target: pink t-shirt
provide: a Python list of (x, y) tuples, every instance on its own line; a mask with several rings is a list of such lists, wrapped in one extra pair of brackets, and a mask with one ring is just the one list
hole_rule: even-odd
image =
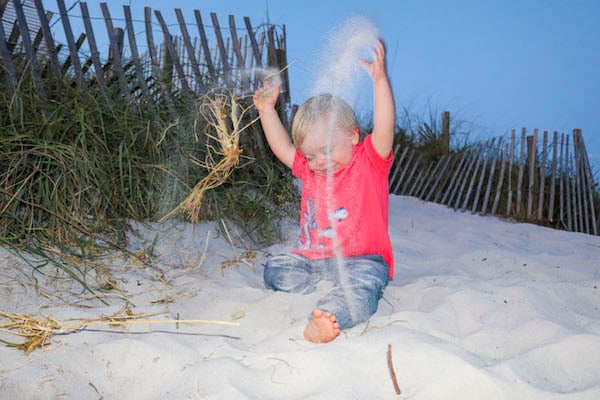
[(381, 255), (389, 266), (388, 274), (391, 279), (394, 271), (393, 256), (388, 230), (388, 176), (393, 159), (391, 154), (385, 160), (377, 153), (371, 141), (371, 134), (353, 148), (353, 153), (349, 164), (329, 177), (316, 174), (309, 169), (307, 161), (298, 150), (293, 163), (292, 174), (302, 180), (301, 215), (301, 234), (297, 247), (293, 252), (311, 259), (328, 258), (339, 256), (349, 257), (371, 254)]

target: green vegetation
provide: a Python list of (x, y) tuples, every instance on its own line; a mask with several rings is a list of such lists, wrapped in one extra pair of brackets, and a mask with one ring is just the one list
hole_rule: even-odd
[[(130, 220), (147, 221), (158, 220), (179, 204), (198, 181), (209, 173), (195, 161), (217, 156), (212, 152), (216, 145), (205, 131), (209, 128), (198, 112), (201, 97), (194, 99), (175, 97), (174, 102), (179, 119), (174, 123), (160, 97), (155, 98), (156, 114), (139, 99), (132, 105), (126, 103), (116, 84), (109, 86), (108, 101), (99, 86), (90, 85), (84, 93), (67, 77), (44, 76), (45, 97), (38, 95), (30, 74), (24, 73), (15, 91), (9, 87), (0, 87), (0, 241), (17, 252), (27, 251), (62, 269), (88, 289), (82, 274), (77, 268), (77, 259), (88, 259), (106, 251), (115, 249), (126, 252), (125, 234)], [(247, 233), (250, 242), (259, 245), (269, 244), (281, 238), (278, 220), (295, 208), (285, 205), (295, 200), (295, 190), (289, 173), (274, 158), (270, 152), (261, 150), (261, 134), (259, 124), (252, 124), (241, 136), (241, 163), (221, 186), (209, 192), (200, 212), (200, 219), (227, 219), (233, 221)], [(6, 84), (0, 73), (0, 86)]]

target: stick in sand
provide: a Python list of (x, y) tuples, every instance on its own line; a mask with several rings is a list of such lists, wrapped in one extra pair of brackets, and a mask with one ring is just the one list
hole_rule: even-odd
[(392, 360), (392, 351), (391, 344), (388, 344), (387, 357), (387, 362), (391, 377), (396, 394), (400, 395), (401, 394), (401, 390), (398, 384)]

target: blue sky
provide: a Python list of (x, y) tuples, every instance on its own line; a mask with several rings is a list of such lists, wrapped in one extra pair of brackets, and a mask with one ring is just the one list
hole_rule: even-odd
[[(130, 4), (134, 17), (143, 18), (144, 5), (160, 10), (168, 22), (175, 22), (174, 7), (182, 8), (189, 23), (193, 21), (193, 9), (201, 10), (205, 23), (210, 23), (209, 12), (216, 12), (222, 27), (228, 27), (228, 14), (236, 16), (237, 25), (243, 27), (243, 16), (248, 16), (255, 27), (265, 22), (286, 26), (292, 101), (299, 104), (311, 94), (323, 39), (331, 30), (351, 17), (366, 16), (374, 23), (387, 45), (389, 71), (397, 106), (428, 121), (430, 112), (437, 115), (446, 110), (450, 110), (453, 120), (465, 122), (473, 136), (484, 137), (504, 135), (512, 129), (528, 128), (569, 133), (575, 128), (581, 128), (597, 175), (600, 168), (600, 0), (456, 0), (336, 1), (332, 0), (304, 1), (275, 0), (243, 1), (225, 0), (163, 1), (112, 1), (108, 3), (114, 18), (123, 17), (122, 4)], [(370, 106), (370, 95), (362, 83), (360, 100), (355, 105), (359, 114), (368, 113)], [(92, 16), (101, 16), (99, 1), (87, 1)], [(45, 0), (48, 9), (56, 8), (54, 0)], [(79, 6), (71, 12), (77, 15)]]

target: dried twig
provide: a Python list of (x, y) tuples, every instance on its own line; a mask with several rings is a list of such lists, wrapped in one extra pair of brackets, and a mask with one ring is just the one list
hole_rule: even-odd
[[(40, 320), (28, 315), (22, 314), (10, 314), (0, 311), (0, 318), (9, 319), (9, 323), (0, 325), (0, 332), (4, 331), (25, 338), (24, 342), (20, 344), (9, 342), (4, 340), (0, 340), (4, 344), (24, 350), (28, 354), (38, 348), (43, 348), (50, 340), (53, 335), (71, 333), (83, 330), (88, 327), (93, 326), (105, 325), (114, 327), (124, 325), (174, 323), (178, 325), (182, 323), (202, 323), (233, 326), (239, 326), (238, 322), (219, 321), (215, 320), (191, 319), (183, 320), (178, 318), (166, 320), (148, 319), (138, 319), (142, 316), (147, 316), (150, 314), (133, 314), (127, 308), (125, 315), (104, 316), (96, 319), (71, 319), (60, 321), (50, 317)], [(64, 323), (68, 321), (79, 321), (77, 322)]]
[(221, 275), (224, 276), (224, 270), (229, 267), (235, 265), (239, 266), (241, 262), (249, 266), (253, 271), (254, 269), (253, 262), (256, 258), (256, 252), (249, 249), (245, 250), (241, 256), (239, 256), (233, 243), (229, 231), (225, 222), (222, 218), (221, 223), (223, 227), (235, 257), (234, 259), (225, 261), (221, 263), (220, 267)]
[(387, 357), (387, 362), (393, 384), (396, 394), (400, 395), (401, 394), (401, 390), (398, 384), (392, 360), (392, 349), (391, 344), (388, 344)]

